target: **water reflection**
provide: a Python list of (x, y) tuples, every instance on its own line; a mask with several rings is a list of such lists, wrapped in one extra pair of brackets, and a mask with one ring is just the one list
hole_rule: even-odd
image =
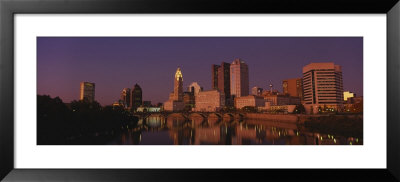
[(108, 144), (143, 145), (362, 145), (362, 138), (338, 136), (326, 133), (309, 132), (306, 128), (298, 127), (295, 123), (258, 120), (251, 120), (247, 119), (240, 121), (227, 117), (220, 118), (211, 116), (207, 118), (200, 116), (194, 116), (188, 119), (178, 115), (174, 116), (170, 116), (166, 118), (160, 115), (140, 119), (137, 128), (128, 129), (117, 136), (115, 140)]

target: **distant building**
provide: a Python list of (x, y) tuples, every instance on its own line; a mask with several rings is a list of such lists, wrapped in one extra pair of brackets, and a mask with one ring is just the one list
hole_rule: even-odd
[(195, 96), (201, 91), (203, 91), (203, 87), (202, 87), (196, 82), (192, 82), (188, 87), (188, 92), (193, 92), (194, 97)]
[(131, 92), (131, 99), (130, 106), (132, 111), (136, 111), (136, 109), (142, 105), (142, 91), (141, 87), (137, 84), (135, 84)]
[(343, 95), (344, 101), (347, 101), (354, 97), (355, 97), (357, 96), (353, 93), (349, 91), (345, 91), (344, 93), (343, 91)]
[(142, 106), (145, 107), (151, 107), (151, 101), (143, 101)]
[(161, 110), (161, 108), (159, 107), (148, 107), (140, 106), (142, 107), (138, 107), (136, 111), (139, 112), (160, 112)]
[(251, 93), (252, 91), (252, 95), (261, 96), (263, 92), (263, 89), (256, 86), (254, 88), (253, 86)]
[(124, 109), (125, 107), (124, 102), (123, 104), (122, 100), (120, 100), (115, 102), (114, 102), (112, 106), (113, 108), (114, 109), (119, 108)]
[(164, 103), (164, 110), (167, 111), (182, 111), (184, 108), (184, 103), (183, 101), (179, 101), (169, 100), (165, 102)]
[(219, 91), (217, 90), (212, 90), (210, 91), (205, 91), (199, 92), (197, 96), (195, 98), (195, 107), (194, 111), (207, 112), (213, 112), (218, 111), (224, 107), (225, 105), (225, 95)]
[(307, 113), (318, 113), (321, 107), (331, 109), (335, 111), (341, 110), (343, 106), (343, 88), (342, 73), (341, 66), (335, 64), (330, 62), (331, 63), (312, 63), (307, 65), (303, 67), (303, 75), (304, 105)]
[(129, 88), (124, 88), (121, 93), (120, 100), (122, 103), (124, 107), (125, 108), (126, 108), (130, 107), (130, 103), (131, 89)]
[(85, 82), (81, 82), (80, 85), (80, 100), (83, 101), (91, 102), (95, 101), (95, 83)]
[(222, 62), (221, 65), (212, 65), (212, 88), (216, 90), (218, 90), (225, 95), (225, 98), (226, 102), (229, 102), (229, 99), (231, 95), (230, 76), (231, 78), (230, 71), (230, 64), (225, 62)]
[(295, 79), (291, 79), (283, 80), (282, 84), (283, 90), (283, 94), (288, 95), (294, 97), (299, 97), (301, 100), (303, 97), (303, 92), (302, 79), (300, 78), (293, 78)]
[(170, 94), (169, 99), (168, 101), (164, 102), (164, 110), (167, 111), (181, 111), (183, 110), (185, 105), (183, 101), (183, 76), (180, 68), (178, 67), (176, 73), (175, 71), (174, 84), (174, 91)]
[(240, 97), (249, 95), (249, 73), (248, 66), (243, 60), (239, 59), (235, 59), (230, 66), (230, 79), (231, 94), (235, 97)]
[(247, 106), (256, 107), (263, 107), (265, 106), (265, 102), (264, 98), (260, 96), (250, 95), (249, 96), (237, 97), (234, 100), (235, 104), (235, 108), (240, 109)]
[(286, 95), (268, 95), (264, 96), (265, 101), (270, 103), (271, 106), (282, 105), (297, 105), (301, 104), (301, 101), (299, 97), (293, 97)]

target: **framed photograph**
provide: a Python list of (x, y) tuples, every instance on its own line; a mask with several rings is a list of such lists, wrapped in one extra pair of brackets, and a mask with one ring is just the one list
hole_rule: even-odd
[(0, 1), (1, 46), (0, 51), (1, 108), (0, 112), (1, 168), (0, 178), (6, 181), (33, 180), (146, 181), (171, 179), (180, 181), (189, 179), (208, 180), (210, 175), (219, 178), (229, 177), (248, 180), (265, 179), (295, 179), (316, 181), (364, 179), (384, 181), (398, 181), (400, 177), (398, 106), (399, 50), (399, 28), (400, 6), (397, 1), (362, 1), (295, 2), (283, 1), (250, 2), (172, 1), (167, 2), (157, 1), (33, 1)]

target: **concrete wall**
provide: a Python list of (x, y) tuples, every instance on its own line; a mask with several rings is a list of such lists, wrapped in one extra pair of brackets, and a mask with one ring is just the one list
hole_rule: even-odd
[(258, 119), (271, 120), (275, 121), (292, 122), (297, 122), (298, 120), (298, 116), (296, 115), (273, 114), (257, 113), (246, 113), (245, 116), (245, 118), (250, 119)]

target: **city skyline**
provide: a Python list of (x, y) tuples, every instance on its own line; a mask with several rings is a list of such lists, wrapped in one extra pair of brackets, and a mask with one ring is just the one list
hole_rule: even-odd
[(211, 65), (226, 62), (230, 63), (236, 58), (244, 59), (249, 68), (249, 89), (256, 86), (266, 89), (271, 81), (276, 90), (282, 91), (282, 81), (293, 78), (302, 78), (302, 67), (313, 62), (332, 62), (342, 66), (344, 90), (353, 92), (358, 96), (363, 96), (362, 61), (362, 49), (363, 41), (361, 37), (332, 38), (310, 37), (297, 38), (293, 37), (225, 37), (206, 38), (202, 37), (194, 38), (175, 38), (167, 37), (161, 38), (151, 37), (136, 38), (130, 37), (95, 38), (82, 37), (76, 38), (48, 37), (41, 37), (37, 38), (38, 52), (38, 94), (44, 94), (54, 97), (58, 96), (65, 102), (79, 99), (79, 83), (85, 81), (96, 83), (96, 101), (103, 105), (110, 105), (119, 98), (123, 88), (132, 88), (135, 83), (141, 86), (143, 93), (143, 100), (150, 100), (154, 104), (168, 100), (168, 95), (173, 89), (172, 82), (177, 65), (181, 68), (184, 78), (183, 89), (193, 82), (198, 82), (205, 91), (210, 90), (212, 85)]

